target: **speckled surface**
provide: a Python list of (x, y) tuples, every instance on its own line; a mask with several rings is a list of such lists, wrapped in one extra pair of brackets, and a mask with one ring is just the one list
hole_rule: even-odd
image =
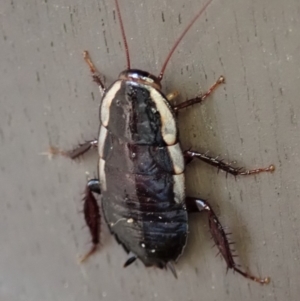
[[(179, 102), (206, 90), (220, 74), (226, 75), (227, 84), (216, 91), (204, 104), (182, 112), (178, 119), (183, 147), (206, 151), (247, 167), (266, 166), (273, 162), (277, 168), (276, 173), (235, 179), (199, 161), (187, 168), (187, 194), (209, 199), (223, 224), (229, 228), (243, 267), (249, 267), (253, 273), (273, 278), (269, 286), (261, 286), (226, 271), (225, 262), (216, 256), (217, 250), (212, 247), (205, 216), (195, 215), (191, 217), (189, 241), (184, 254), (177, 265), (179, 279), (175, 280), (171, 273), (155, 269), (145, 269), (139, 261), (126, 269), (121, 268), (127, 257), (103, 225), (101, 250), (84, 265), (77, 265), (77, 257), (89, 249), (89, 236), (81, 212), (81, 199), (87, 172), (92, 176), (96, 174), (97, 155), (93, 152), (76, 162), (60, 157), (50, 160), (41, 154), (51, 144), (68, 149), (80, 142), (97, 136), (99, 95), (81, 55), (83, 49), (88, 49), (98, 67), (105, 75), (106, 84), (111, 83), (125, 67), (125, 57), (113, 1), (79, 0), (25, 1), (3, 0), (0, 9), (0, 140), (1, 144), (0, 159), (0, 299), (4, 301), (106, 300), (111, 301), (157, 300), (161, 301), (220, 300), (240, 301), (257, 300), (298, 300), (300, 270), (299, 221), (300, 167), (299, 147), (300, 81), (300, 37), (299, 24), (300, 4), (298, 0), (250, 1), (214, 1), (203, 16), (190, 31), (170, 61), (163, 82), (165, 92), (180, 90)], [(132, 66), (157, 74), (171, 46), (203, 2), (199, 0), (185, 1), (132, 1), (120, 1), (132, 59)]]

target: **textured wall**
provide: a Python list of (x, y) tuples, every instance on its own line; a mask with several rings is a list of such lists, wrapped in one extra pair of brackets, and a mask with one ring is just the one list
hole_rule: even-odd
[[(59, 156), (51, 161), (38, 153), (46, 150), (50, 143), (68, 149), (81, 141), (97, 137), (99, 93), (80, 54), (87, 48), (110, 84), (125, 66), (125, 57), (113, 1), (84, 0), (2, 0), (0, 10), (0, 139), (1, 143), (0, 160), (0, 295), (1, 301), (28, 300), (36, 301), (101, 300), (115, 301), (150, 300), (171, 301), (208, 300), (296, 300), (300, 292), (299, 201), (300, 139), (299, 134), (300, 96), (300, 41), (300, 0), (231, 0), (225, 1), (215, 0), (203, 16), (190, 31), (170, 62), (163, 81), (164, 91), (180, 90), (181, 96), (178, 102), (206, 90), (221, 73), (226, 76), (227, 84), (218, 89), (204, 104), (182, 111), (178, 119), (183, 147), (206, 151), (248, 167), (266, 166), (273, 162), (277, 168), (276, 173), (236, 179), (200, 162), (195, 163), (187, 169), (187, 194), (209, 198), (224, 225), (231, 229), (242, 266), (250, 268), (253, 273), (273, 278), (269, 286), (260, 286), (229, 271), (227, 275), (224, 261), (215, 256), (217, 249), (212, 247), (205, 216), (199, 215), (191, 217), (189, 241), (184, 255), (177, 265), (179, 279), (175, 280), (171, 273), (155, 269), (145, 269), (139, 261), (126, 269), (121, 268), (127, 256), (103, 227), (102, 249), (84, 265), (78, 265), (76, 258), (89, 248), (89, 236), (80, 211), (82, 205), (80, 201), (85, 183), (87, 170), (92, 177), (96, 172), (97, 153), (87, 155), (76, 163)], [(183, 1), (161, 0), (120, 1), (134, 66), (157, 74), (171, 46), (203, 2), (199, 0)]]

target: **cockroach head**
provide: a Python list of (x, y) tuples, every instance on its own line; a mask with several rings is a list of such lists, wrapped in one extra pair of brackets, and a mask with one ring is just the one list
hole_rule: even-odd
[(132, 81), (145, 85), (149, 85), (158, 90), (161, 90), (161, 84), (159, 78), (145, 71), (140, 70), (136, 69), (129, 69), (120, 73), (119, 78), (119, 79), (124, 80), (128, 80)]

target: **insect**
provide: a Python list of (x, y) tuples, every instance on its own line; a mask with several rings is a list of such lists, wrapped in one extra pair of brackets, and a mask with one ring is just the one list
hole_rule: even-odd
[(178, 105), (172, 105), (171, 100), (176, 97), (176, 93), (171, 93), (166, 96), (162, 91), (161, 83), (168, 63), (177, 46), (193, 24), (203, 13), (212, 0), (208, 1), (189, 24), (176, 42), (168, 55), (158, 76), (136, 69), (131, 69), (129, 52), (118, 0), (114, 0), (126, 51), (127, 67), (110, 86), (106, 88), (87, 51), (84, 52), (84, 58), (90, 69), (94, 80), (99, 87), (102, 98), (100, 106), (100, 125), (98, 139), (89, 141), (70, 151), (64, 151), (54, 148), (50, 150), (52, 154), (62, 154), (73, 159), (96, 147), (99, 153), (98, 168), (98, 179), (90, 179), (86, 186), (84, 198), (84, 214), (92, 239), (92, 248), (81, 260), (85, 260), (95, 252), (100, 241), (100, 226), (101, 220), (100, 207), (93, 193), (101, 194), (102, 213), (111, 232), (129, 255), (124, 267), (139, 259), (147, 266), (153, 266), (170, 269), (176, 278), (176, 272), (173, 264), (181, 255), (185, 247), (188, 233), (188, 214), (195, 212), (206, 212), (210, 231), (215, 244), (227, 265), (227, 269), (231, 269), (245, 277), (261, 284), (268, 284), (271, 279), (257, 277), (241, 269), (236, 263), (225, 231), (210, 204), (202, 198), (185, 196), (185, 180), (184, 175), (185, 167), (196, 158), (235, 176), (242, 176), (275, 171), (274, 165), (264, 168), (249, 170), (233, 166), (207, 154), (192, 150), (181, 151), (178, 130), (176, 123), (176, 114), (183, 109), (202, 102), (221, 84), (225, 82), (222, 75), (206, 93), (183, 102)]

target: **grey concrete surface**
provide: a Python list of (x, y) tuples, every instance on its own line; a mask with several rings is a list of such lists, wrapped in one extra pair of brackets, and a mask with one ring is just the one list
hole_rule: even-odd
[[(214, 0), (203, 16), (190, 31), (170, 61), (163, 81), (164, 91), (180, 90), (179, 102), (206, 90), (220, 74), (225, 74), (227, 83), (216, 91), (204, 104), (181, 112), (178, 120), (183, 147), (206, 151), (247, 167), (267, 166), (273, 162), (277, 168), (276, 173), (235, 179), (198, 161), (187, 169), (187, 194), (209, 199), (223, 224), (229, 228), (242, 266), (261, 276), (269, 276), (273, 279), (268, 286), (261, 286), (228, 271), (223, 260), (216, 256), (217, 250), (212, 245), (205, 216), (191, 216), (189, 241), (184, 254), (176, 265), (179, 279), (175, 280), (171, 273), (152, 268), (145, 269), (139, 261), (126, 269), (121, 268), (127, 256), (102, 225), (102, 249), (85, 264), (79, 265), (76, 258), (89, 249), (89, 235), (80, 212), (82, 205), (80, 201), (86, 180), (86, 171), (92, 176), (96, 174), (96, 153), (88, 154), (76, 163), (58, 156), (51, 161), (41, 154), (51, 144), (68, 150), (81, 141), (97, 136), (99, 95), (80, 53), (87, 48), (109, 85), (125, 67), (125, 56), (113, 1), (84, 0), (2, 0), (0, 8), (0, 145), (0, 301), (106, 300), (111, 301), (158, 300), (162, 301), (219, 300), (243, 301), (252, 300), (299, 300), (300, 256), (299, 236), (300, 148), (299, 124), (300, 108), (300, 0), (230, 0), (226, 1)], [(132, 66), (157, 74), (171, 46), (204, 0), (120, 1), (132, 59)]]

